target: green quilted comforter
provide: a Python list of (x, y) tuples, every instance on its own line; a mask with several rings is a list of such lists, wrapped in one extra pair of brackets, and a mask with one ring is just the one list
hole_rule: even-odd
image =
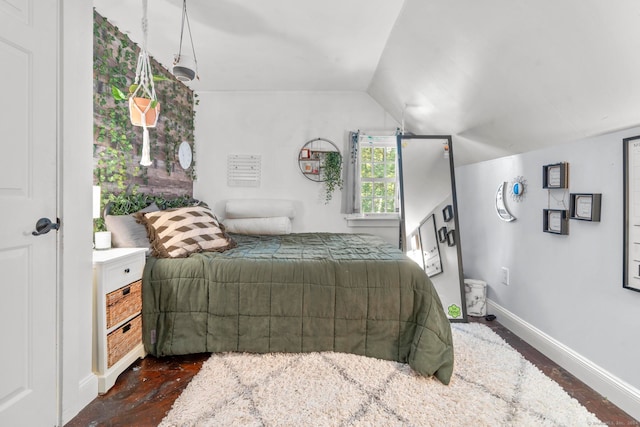
[(407, 363), (416, 371), (427, 376), (433, 375), (445, 384), (449, 383), (453, 368), (453, 349), (450, 325), (436, 292), (424, 271), (400, 251), (375, 236), (362, 234), (302, 233), (278, 236), (231, 235), (239, 246), (221, 253), (199, 253), (180, 259), (148, 259), (143, 280), (143, 339), (147, 353), (158, 356), (208, 352), (303, 352), (330, 351), (350, 353)]

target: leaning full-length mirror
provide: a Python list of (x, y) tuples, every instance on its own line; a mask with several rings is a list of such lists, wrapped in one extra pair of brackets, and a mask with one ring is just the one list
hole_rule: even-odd
[(401, 248), (424, 269), (436, 288), (448, 317), (453, 321), (467, 319), (460, 242), (458, 236), (458, 221), (452, 143), (451, 136), (405, 135), (398, 135), (398, 155), (400, 178), (401, 219), (400, 234)]

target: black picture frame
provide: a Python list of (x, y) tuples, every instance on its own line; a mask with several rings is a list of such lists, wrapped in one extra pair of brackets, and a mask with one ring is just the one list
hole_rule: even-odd
[(569, 235), (569, 220), (568, 210), (550, 209), (543, 209), (543, 231), (548, 233), (560, 235)]
[(569, 164), (566, 162), (562, 162), (543, 166), (543, 188), (548, 189), (564, 189), (568, 188), (569, 180)]
[(623, 167), (624, 171), (623, 188), (623, 197), (624, 201), (623, 218), (624, 227), (623, 242), (624, 261), (623, 278), (623, 288), (638, 292), (640, 292), (640, 263), (635, 256), (636, 252), (635, 248), (640, 244), (640, 240), (633, 231), (640, 223), (638, 217), (640, 213), (637, 208), (638, 204), (637, 190), (640, 190), (633, 178), (634, 172), (640, 165), (638, 158), (640, 151), (640, 135), (623, 139)]
[(452, 229), (448, 231), (446, 235), (447, 239), (447, 244), (450, 248), (451, 247), (455, 246), (456, 242), (455, 237), (455, 231), (456, 230)]
[(439, 229), (438, 230), (438, 236), (439, 242), (444, 243), (447, 239), (447, 228), (448, 227), (444, 226)]
[(594, 222), (600, 222), (601, 208), (601, 193), (570, 193), (570, 219)]
[(443, 218), (445, 222), (449, 222), (452, 218), (453, 220), (453, 210), (451, 205), (446, 205), (444, 209), (443, 207), (442, 214), (443, 212)]
[(423, 266), (425, 271), (430, 278), (443, 272), (443, 268), (438, 240), (436, 233), (435, 214), (432, 213), (420, 223), (418, 228), (421, 250), (423, 258)]

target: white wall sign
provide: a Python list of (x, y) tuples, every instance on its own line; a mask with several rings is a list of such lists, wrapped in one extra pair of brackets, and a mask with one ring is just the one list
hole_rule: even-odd
[(229, 187), (256, 187), (260, 186), (261, 166), (261, 155), (246, 155), (232, 154), (228, 156), (227, 167), (227, 182)]

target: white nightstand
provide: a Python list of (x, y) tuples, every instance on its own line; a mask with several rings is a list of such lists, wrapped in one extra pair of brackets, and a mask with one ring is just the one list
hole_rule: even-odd
[(93, 250), (93, 267), (94, 271), (93, 290), (94, 299), (93, 306), (94, 319), (93, 326), (93, 369), (98, 378), (99, 393), (104, 394), (113, 386), (118, 376), (136, 360), (145, 356), (142, 340), (142, 276), (145, 263), (146, 248), (115, 248), (117, 249)]

